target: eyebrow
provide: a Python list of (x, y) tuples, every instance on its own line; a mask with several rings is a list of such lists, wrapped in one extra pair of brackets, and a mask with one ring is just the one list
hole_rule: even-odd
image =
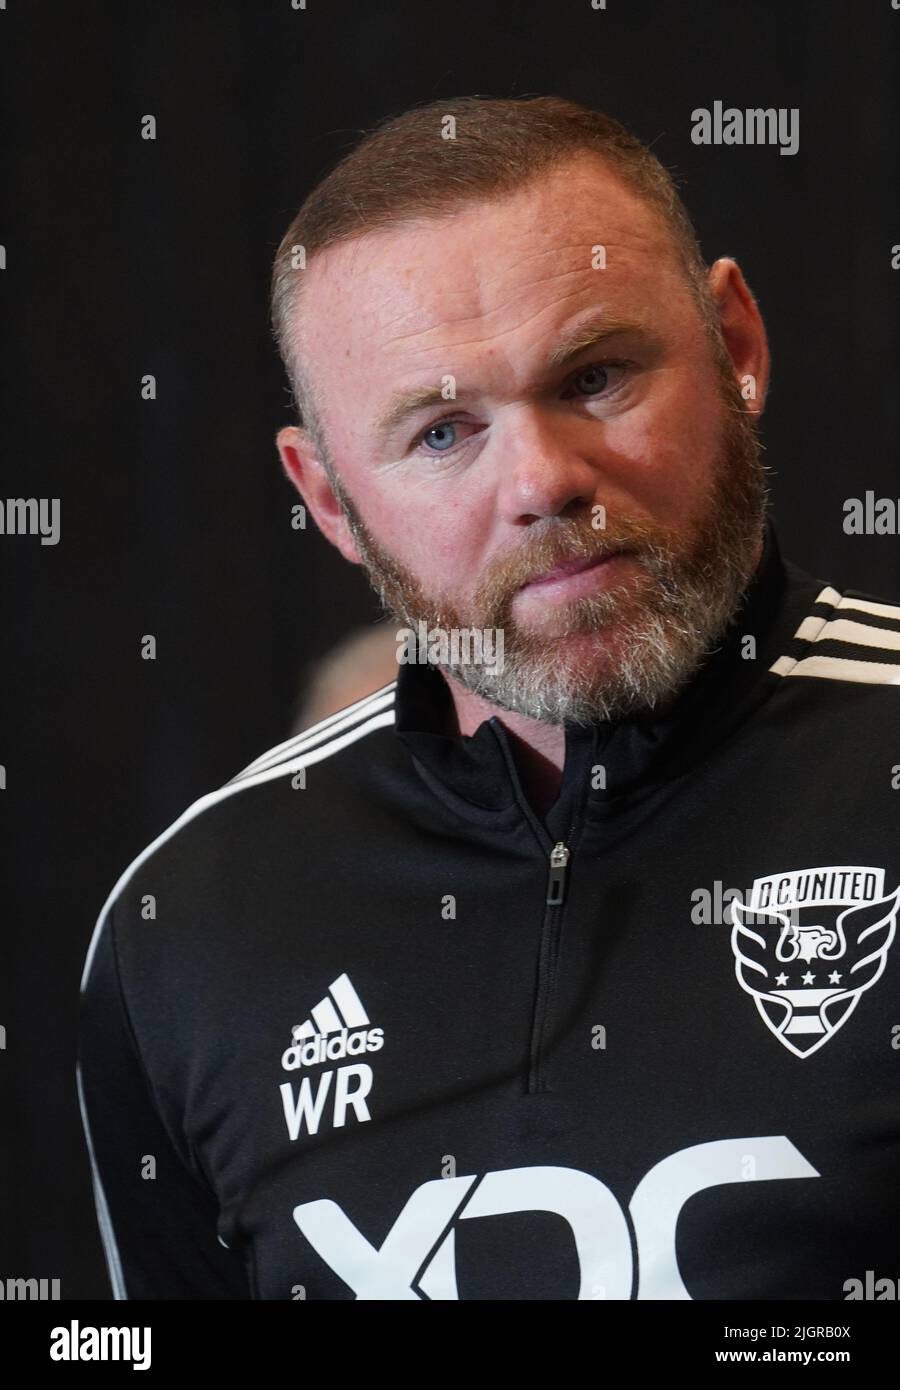
[[(558, 369), (590, 348), (600, 345), (609, 338), (642, 331), (645, 325), (642, 320), (597, 313), (577, 325), (560, 339), (547, 355), (547, 364), (550, 369)], [(376, 424), (376, 433), (379, 440), (387, 440), (408, 418), (428, 407), (448, 402), (440, 385), (426, 385), (399, 392), (393, 397)], [(464, 398), (467, 392), (452, 399)]]

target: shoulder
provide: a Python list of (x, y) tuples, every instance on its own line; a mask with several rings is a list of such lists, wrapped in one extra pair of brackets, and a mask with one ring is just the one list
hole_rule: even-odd
[[(807, 601), (786, 649), (769, 668), (773, 674), (792, 682), (828, 682), (846, 695), (857, 696), (867, 691), (895, 701), (900, 683), (900, 603), (852, 588), (798, 582), (796, 587), (806, 593)], [(798, 580), (808, 578), (789, 566)]]
[[(83, 969), (81, 986), (84, 991), (103, 930), (112, 931), (112, 920), (139, 920), (146, 903), (173, 886), (182, 902), (205, 895), (212, 884), (252, 871), (255, 860), (263, 859), (273, 840), (298, 835), (298, 820), (319, 834), (331, 821), (345, 821), (351, 807), (360, 803), (355, 788), (367, 741), (394, 724), (394, 681), (260, 755), (221, 787), (199, 798), (135, 857), (115, 883), (99, 913)], [(319, 768), (322, 774), (306, 778), (307, 768)]]
[(395, 680), (371, 694), (318, 722), (294, 737), (267, 750), (229, 781), (222, 790), (222, 794), (245, 789), (249, 785), (258, 786), (272, 779), (332, 758), (375, 731), (393, 725), (396, 685)]

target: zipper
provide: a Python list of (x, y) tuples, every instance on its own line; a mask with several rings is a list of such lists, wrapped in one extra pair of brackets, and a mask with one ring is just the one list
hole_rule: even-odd
[[(545, 896), (545, 909), (539, 951), (537, 987), (531, 1039), (527, 1093), (535, 1094), (548, 1091), (543, 1058), (545, 1035), (556, 990), (556, 978), (559, 955), (568, 866), (572, 853), (565, 841), (559, 841), (551, 848)], [(569, 839), (574, 828), (570, 828)]]
[(566, 876), (566, 871), (570, 854), (568, 847), (562, 842), (558, 842), (551, 851), (550, 860), (550, 870), (547, 887), (546, 906), (561, 906), (564, 899)]
[(577, 800), (565, 839), (553, 844), (546, 827), (536, 815), (523, 792), (505, 730), (497, 717), (489, 720), (499, 742), (518, 804), (549, 861), (544, 898), (544, 908), (539, 945), (536, 982), (530, 1038), (526, 1094), (535, 1094), (549, 1091), (546, 1077), (544, 1060), (545, 1040), (556, 992), (556, 979), (568, 876), (572, 855), (572, 846), (587, 795), (586, 789)]

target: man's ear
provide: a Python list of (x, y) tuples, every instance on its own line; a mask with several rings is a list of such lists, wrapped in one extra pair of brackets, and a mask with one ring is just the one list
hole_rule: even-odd
[(350, 563), (361, 564), (361, 559), (346, 518), (318, 456), (317, 448), (308, 432), (296, 426), (285, 426), (277, 433), (276, 442), (284, 471), (299, 492), (318, 527), (329, 540)]
[(765, 327), (756, 303), (739, 267), (733, 259), (725, 257), (715, 261), (708, 271), (709, 287), (717, 307), (723, 337), (734, 368), (735, 375), (749, 410), (754, 413), (762, 413), (769, 383), (770, 358)]

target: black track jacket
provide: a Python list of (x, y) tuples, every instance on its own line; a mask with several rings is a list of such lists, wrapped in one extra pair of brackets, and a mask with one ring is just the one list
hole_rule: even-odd
[(102, 910), (84, 968), (77, 1078), (100, 1227), (115, 1297), (133, 1299), (412, 1300), (839, 1299), (900, 1270), (900, 946), (894, 941), (900, 889), (900, 608), (814, 579), (781, 559), (770, 527), (762, 562), (730, 633), (663, 718), (568, 727), (561, 795), (544, 821), (526, 800), (503, 725), (491, 717), (469, 738), (442, 733), (450, 692), (434, 666), (400, 665), (397, 681), (268, 753), (219, 790), (199, 800), (128, 868)]

